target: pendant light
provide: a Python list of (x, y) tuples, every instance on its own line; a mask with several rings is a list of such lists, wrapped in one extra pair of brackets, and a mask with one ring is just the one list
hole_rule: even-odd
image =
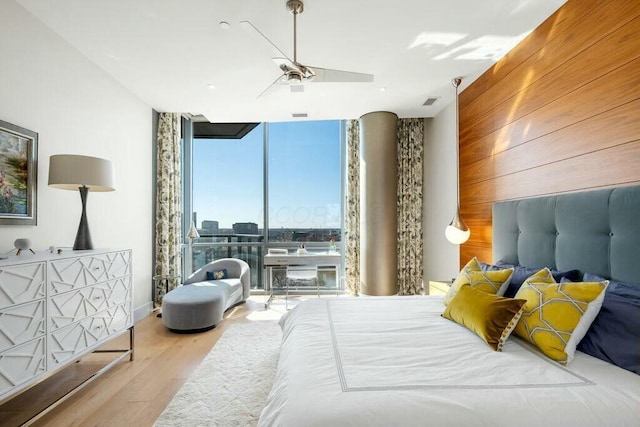
[(457, 193), (456, 204), (456, 210), (453, 218), (450, 224), (446, 227), (445, 234), (448, 241), (454, 244), (461, 244), (467, 241), (470, 236), (470, 231), (468, 227), (462, 219), (460, 213), (460, 197), (459, 174), (459, 119), (458, 92), (458, 88), (462, 80), (459, 76), (452, 80), (452, 84), (455, 89), (455, 104), (456, 126), (456, 169), (456, 189)]

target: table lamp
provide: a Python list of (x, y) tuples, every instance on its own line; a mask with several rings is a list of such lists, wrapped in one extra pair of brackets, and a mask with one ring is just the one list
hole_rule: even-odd
[(93, 249), (86, 213), (86, 206), (87, 196), (89, 191), (101, 192), (114, 191), (115, 178), (113, 165), (111, 161), (99, 158), (79, 155), (60, 154), (50, 156), (48, 186), (66, 190), (79, 190), (82, 203), (82, 213), (73, 248), (75, 250), (88, 250)]

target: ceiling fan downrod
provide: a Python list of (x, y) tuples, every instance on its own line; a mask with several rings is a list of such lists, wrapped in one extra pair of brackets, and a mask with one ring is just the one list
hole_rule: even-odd
[(288, 0), (286, 4), (287, 9), (293, 16), (293, 62), (297, 64), (297, 16), (302, 13), (304, 9), (304, 5), (302, 0)]

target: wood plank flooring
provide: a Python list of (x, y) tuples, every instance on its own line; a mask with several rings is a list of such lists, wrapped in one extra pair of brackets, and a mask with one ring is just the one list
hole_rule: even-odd
[[(252, 297), (246, 303), (233, 308), (225, 313), (225, 320), (212, 330), (195, 334), (177, 334), (169, 332), (154, 314), (135, 324), (135, 358), (132, 363), (127, 358), (36, 422), (34, 426), (151, 426), (193, 371), (210, 351), (228, 326), (232, 324), (249, 321), (252, 316), (277, 319), (283, 310), (275, 303), (270, 310), (264, 310), (263, 297)], [(71, 387), (78, 383), (117, 355), (103, 353), (90, 355), (44, 382), (0, 406), (0, 426), (16, 426), (27, 420), (57, 396), (62, 395)], [(108, 348), (126, 348), (128, 344), (128, 333), (108, 343)]]

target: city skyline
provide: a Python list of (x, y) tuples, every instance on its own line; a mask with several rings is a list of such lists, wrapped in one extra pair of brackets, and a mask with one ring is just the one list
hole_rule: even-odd
[[(341, 228), (331, 227), (296, 227), (292, 228), (284, 227), (278, 228), (269, 228), (269, 240), (274, 241), (289, 241), (293, 242), (312, 241), (328, 241), (331, 237), (336, 241), (341, 241), (342, 233)], [(197, 215), (194, 215), (196, 227), (201, 238), (243, 235), (258, 237), (258, 242), (264, 235), (264, 229), (260, 227), (255, 223), (234, 223), (231, 228), (219, 228), (217, 220), (202, 220), (201, 224), (208, 226), (197, 227)]]
[[(272, 123), (268, 125), (269, 145), (268, 159), (269, 175), (269, 228), (341, 228), (341, 127), (339, 121), (318, 121), (314, 122), (298, 122)], [(231, 229), (233, 223), (248, 222), (257, 224), (260, 229), (263, 225), (263, 163), (263, 137), (266, 125), (261, 124), (240, 140), (194, 140), (193, 153), (193, 209), (206, 221), (218, 221), (219, 228)]]

